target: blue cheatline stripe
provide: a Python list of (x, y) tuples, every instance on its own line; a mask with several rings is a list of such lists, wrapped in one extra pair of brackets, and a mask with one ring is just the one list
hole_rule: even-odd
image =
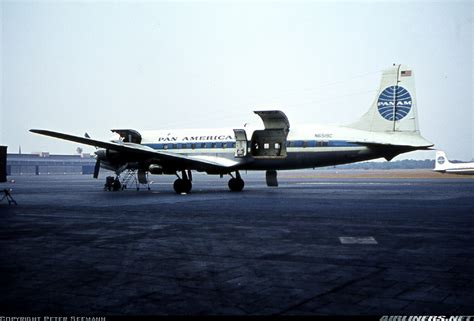
[[(161, 143), (155, 144), (144, 144), (144, 146), (147, 146), (157, 150), (196, 149), (220, 149), (235, 148), (235, 142), (221, 142), (213, 141), (215, 142), (183, 143), (169, 143), (165, 144)], [(328, 140), (324, 141), (316, 140), (292, 140), (287, 142), (287, 147), (292, 148), (303, 148), (307, 147), (311, 148), (318, 147), (356, 147), (360, 145), (342, 140)], [(250, 141), (249, 144), (250, 147)]]
[(340, 140), (336, 140), (334, 141), (329, 141), (329, 146), (332, 147), (356, 147), (360, 145), (354, 143), (350, 143), (346, 141)]

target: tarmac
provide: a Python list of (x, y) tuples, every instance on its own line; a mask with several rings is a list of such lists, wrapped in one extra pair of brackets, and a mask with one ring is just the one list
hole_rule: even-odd
[(247, 185), (243, 192), (229, 192), (226, 178), (195, 173), (192, 193), (178, 196), (172, 189), (173, 176), (150, 176), (155, 181), (149, 190), (143, 187), (138, 191), (131, 185), (126, 191), (110, 192), (102, 190), (106, 172), (97, 180), (82, 175), (17, 176), (15, 183), (3, 184), (2, 188), (12, 188), (17, 206), (0, 203), (0, 252), (3, 260), (0, 266), (0, 315), (74, 315), (95, 316), (118, 315), (441, 315), (465, 315), (474, 313), (474, 177), (448, 176), (428, 171), (381, 171), (377, 177), (367, 171), (332, 171), (279, 172), (279, 187), (266, 187), (263, 173), (241, 173)]

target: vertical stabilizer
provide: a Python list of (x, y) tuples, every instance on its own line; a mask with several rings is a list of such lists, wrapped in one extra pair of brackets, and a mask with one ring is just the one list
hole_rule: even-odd
[(443, 151), (438, 150), (436, 153), (435, 162), (435, 171), (444, 171), (449, 164), (451, 164), (448, 159), (446, 153)]
[(348, 127), (374, 132), (418, 132), (417, 111), (417, 107), (415, 90), (414, 73), (412, 69), (404, 65), (395, 65), (384, 71), (383, 71), (379, 89), (374, 101), (367, 113), (362, 116), (358, 121)]

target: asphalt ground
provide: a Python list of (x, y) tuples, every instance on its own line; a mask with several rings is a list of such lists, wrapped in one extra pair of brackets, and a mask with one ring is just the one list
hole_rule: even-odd
[(229, 192), (226, 178), (195, 174), (192, 193), (178, 196), (172, 189), (173, 177), (153, 176), (152, 190), (130, 188), (120, 192), (102, 191), (104, 172), (99, 181), (87, 176), (18, 176), (14, 184), (3, 184), (2, 188), (11, 187), (18, 206), (0, 203), (0, 314), (5, 315), (192, 315), (196, 314), (241, 315), (254, 314), (369, 315), (465, 315), (474, 313), (474, 178), (433, 175), (421, 176), (419, 171), (402, 171), (404, 175), (389, 171), (376, 177), (364, 177), (368, 171), (298, 172), (279, 173), (280, 187), (266, 188), (263, 173), (242, 174), (247, 184), (243, 192)]

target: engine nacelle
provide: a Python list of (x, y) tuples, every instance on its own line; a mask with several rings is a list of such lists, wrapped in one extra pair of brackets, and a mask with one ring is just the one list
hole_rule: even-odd
[(121, 158), (120, 152), (114, 150), (106, 149), (100, 149), (95, 152), (96, 156), (97, 154), (97, 159), (99, 159), (101, 161), (112, 163), (120, 162), (124, 161)]
[(163, 169), (161, 165), (153, 164), (151, 164), (148, 169), (149, 173), (155, 175), (162, 175), (163, 173)]
[(168, 167), (164, 167), (158, 164), (150, 164), (148, 168), (149, 173), (155, 175), (163, 175), (161, 174), (168, 175), (175, 175), (177, 170), (176, 168)]

